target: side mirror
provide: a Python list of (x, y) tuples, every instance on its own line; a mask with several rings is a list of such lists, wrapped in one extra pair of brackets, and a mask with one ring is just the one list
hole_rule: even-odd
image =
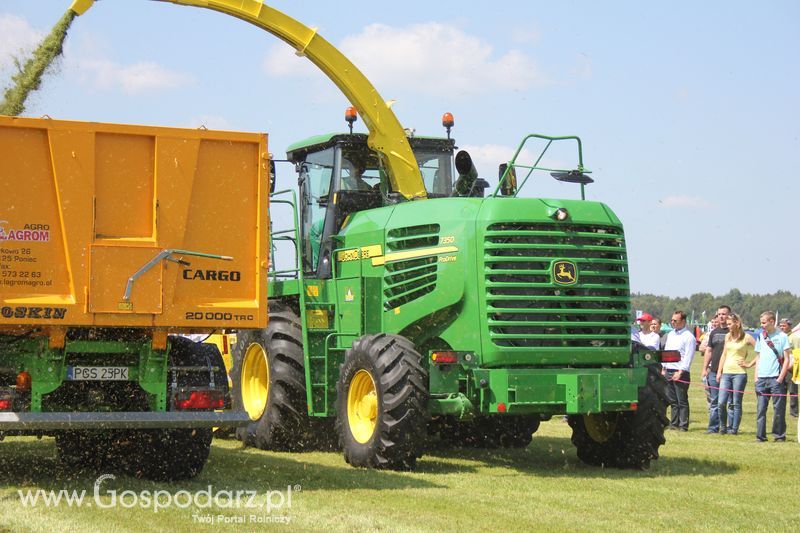
[(559, 181), (584, 185), (589, 184), (595, 181), (590, 177), (579, 170), (572, 170), (570, 171), (561, 171), (551, 172), (552, 177)]
[(501, 186), (500, 191), (502, 196), (514, 196), (517, 191), (517, 180), (515, 168), (513, 166), (509, 168), (507, 163), (503, 163), (499, 165), (499, 178)]
[(269, 162), (269, 191), (271, 195), (275, 192), (276, 184), (276, 166), (274, 160), (270, 159)]

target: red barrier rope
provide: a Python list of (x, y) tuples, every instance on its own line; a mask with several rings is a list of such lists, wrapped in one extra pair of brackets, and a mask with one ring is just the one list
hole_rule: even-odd
[[(723, 390), (729, 392), (740, 393), (744, 394), (747, 393), (754, 394), (758, 396), (773, 397), (784, 397), (788, 398), (800, 396), (800, 395), (796, 394), (767, 394), (759, 393), (755, 391), (736, 390), (711, 386), (703, 382), (702, 386), (706, 389), (710, 389)], [(691, 385), (694, 383), (689, 381), (668, 379), (667, 381), (672, 381)]]

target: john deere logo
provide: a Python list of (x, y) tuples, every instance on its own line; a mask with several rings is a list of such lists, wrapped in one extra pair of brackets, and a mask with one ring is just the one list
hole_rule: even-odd
[(565, 261), (557, 261), (553, 263), (552, 271), (554, 283), (562, 285), (571, 285), (577, 283), (577, 266), (573, 263), (569, 261)]

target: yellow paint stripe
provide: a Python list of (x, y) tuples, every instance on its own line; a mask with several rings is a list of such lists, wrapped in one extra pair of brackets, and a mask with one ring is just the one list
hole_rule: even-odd
[(458, 247), (454, 246), (444, 246), (442, 247), (429, 248), (391, 253), (381, 257), (376, 257), (372, 259), (372, 266), (379, 266), (389, 262), (411, 259), (447, 253), (458, 252)]

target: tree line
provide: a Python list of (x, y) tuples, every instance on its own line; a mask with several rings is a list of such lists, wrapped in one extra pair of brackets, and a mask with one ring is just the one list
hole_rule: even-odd
[(688, 320), (693, 317), (696, 322), (702, 324), (710, 320), (720, 305), (729, 305), (733, 311), (741, 316), (745, 325), (749, 327), (758, 327), (760, 314), (767, 310), (777, 312), (780, 318), (790, 318), (795, 326), (800, 320), (800, 298), (789, 291), (779, 291), (772, 294), (760, 295), (743, 293), (737, 289), (733, 289), (723, 296), (715, 296), (709, 293), (697, 293), (687, 297), (672, 297), (657, 295), (632, 293), (632, 304), (633, 312), (639, 310), (650, 313), (668, 323), (673, 311), (682, 310), (686, 312)]

